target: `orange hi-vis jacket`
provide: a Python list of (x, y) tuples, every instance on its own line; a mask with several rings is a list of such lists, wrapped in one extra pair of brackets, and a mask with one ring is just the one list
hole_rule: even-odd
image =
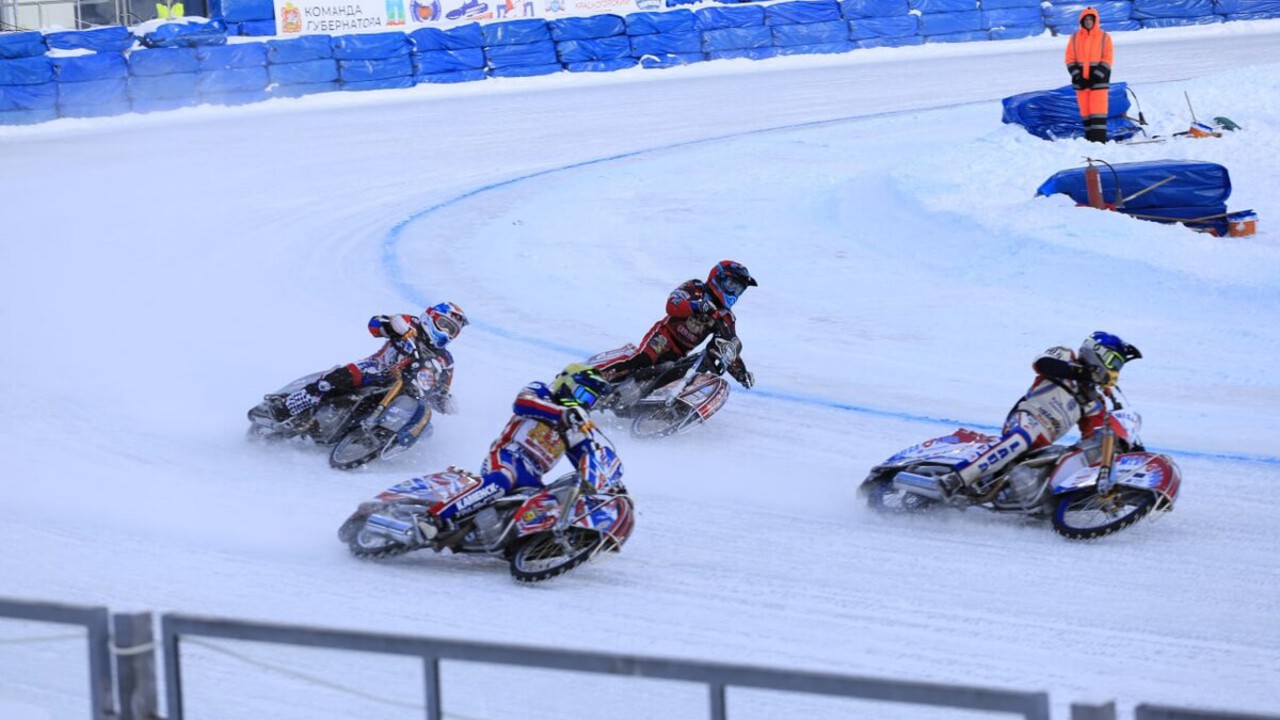
[(1066, 47), (1065, 62), (1069, 69), (1074, 65), (1080, 66), (1084, 78), (1090, 78), (1092, 65), (1101, 65), (1110, 70), (1113, 60), (1113, 47), (1110, 35), (1102, 30), (1098, 13), (1093, 7), (1086, 7), (1080, 14), (1081, 22), (1088, 14), (1094, 17), (1094, 27), (1088, 30), (1082, 26), (1073, 34)]

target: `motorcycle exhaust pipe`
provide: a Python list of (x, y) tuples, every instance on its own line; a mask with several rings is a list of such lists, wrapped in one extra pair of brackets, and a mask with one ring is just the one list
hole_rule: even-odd
[(892, 482), (896, 489), (940, 501), (944, 499), (944, 494), (935, 477), (917, 474), (907, 471), (901, 471), (895, 475)]
[(367, 520), (367, 526), (376, 533), (406, 542), (416, 541), (417, 528), (414, 524), (377, 514), (372, 514)]

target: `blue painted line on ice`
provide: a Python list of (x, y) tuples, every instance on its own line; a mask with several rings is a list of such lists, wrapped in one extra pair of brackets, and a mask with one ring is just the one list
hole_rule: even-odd
[[(384, 235), (381, 245), (381, 263), (393, 286), (414, 304), (426, 307), (430, 302), (414, 284), (406, 279), (398, 258), (398, 247), (405, 229), (410, 225), (441, 210), (487, 192), (540, 177), (651, 153), (769, 132), (819, 126), (852, 120), (899, 115), (902, 111), (801, 123), (773, 128), (768, 128), (629, 152), (548, 169), (485, 185), (419, 211), (399, 221)], [(998, 426), (875, 408), (826, 398), (754, 388), (751, 394), (782, 401), (849, 412), (857, 414), (944, 425), (956, 425), (989, 432), (999, 432)], [(531, 346), (580, 358), (587, 358), (592, 352), (486, 323), (473, 321), (471, 326), (476, 330)], [(1280, 457), (1254, 454), (1199, 451), (1150, 447), (1154, 451), (1192, 458), (1249, 462), (1280, 466)], [(963, 103), (948, 107), (958, 107), (973, 103)]]

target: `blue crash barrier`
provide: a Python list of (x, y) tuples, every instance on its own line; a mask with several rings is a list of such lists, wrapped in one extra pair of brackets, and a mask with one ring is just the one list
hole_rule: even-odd
[[(666, 9), (554, 19), (532, 18), (468, 23), (446, 28), (431, 26), (354, 35), (319, 34), (276, 38), (273, 0), (209, 0), (210, 17), (162, 24), (139, 37), (123, 26), (43, 33), (34, 31), (0, 32), (0, 124), (28, 124), (62, 116), (91, 117), (126, 111), (151, 112), (204, 102), (243, 103), (271, 97), (297, 97), (318, 92), (410, 87), (419, 83), (450, 83), (561, 72), (606, 72), (636, 67), (663, 68), (716, 59), (762, 59), (780, 55), (847, 52), (855, 49), (1007, 39), (1073, 32), (1085, 3), (1041, 0), (783, 0), (764, 3), (704, 0), (666, 0)], [(1102, 0), (1093, 4), (1108, 32), (1280, 17), (1280, 0)], [(1066, 116), (1012, 119), (1006, 103), (1006, 122), (1019, 122), (1043, 137), (1074, 137), (1079, 124), (1068, 88)], [(1135, 129), (1124, 117), (1112, 117), (1108, 124), (1112, 137), (1128, 137)], [(1127, 108), (1127, 99), (1113, 91), (1112, 108)]]

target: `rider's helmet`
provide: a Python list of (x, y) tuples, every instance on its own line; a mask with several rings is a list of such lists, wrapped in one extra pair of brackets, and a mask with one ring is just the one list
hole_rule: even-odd
[(611, 384), (592, 366), (579, 363), (569, 365), (557, 375), (550, 388), (553, 397), (558, 404), (567, 407), (582, 407), (589, 410), (598, 399), (610, 393), (613, 389)]
[(467, 326), (469, 322), (464, 312), (455, 304), (451, 302), (443, 302), (426, 309), (420, 318), (423, 327), (428, 333), (434, 345), (440, 348), (445, 347), (449, 341), (457, 337), (463, 327)]
[(1084, 365), (1104, 369), (1109, 375), (1108, 385), (1114, 385), (1118, 379), (1119, 370), (1130, 360), (1141, 358), (1141, 353), (1136, 347), (1109, 333), (1099, 331), (1094, 333), (1084, 340), (1079, 351), (1079, 359)]
[(731, 308), (743, 291), (750, 286), (757, 286), (757, 282), (742, 264), (730, 260), (726, 260), (719, 263), (711, 269), (706, 282), (711, 294), (722, 308)]

